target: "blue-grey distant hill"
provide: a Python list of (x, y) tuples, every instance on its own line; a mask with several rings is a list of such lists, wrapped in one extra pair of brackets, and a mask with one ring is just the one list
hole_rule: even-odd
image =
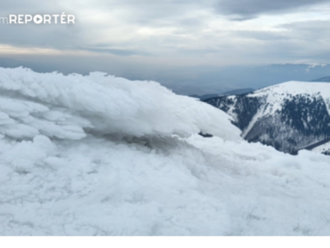
[(254, 89), (250, 88), (245, 88), (241, 89), (237, 89), (229, 91), (224, 92), (219, 94), (212, 94), (198, 95), (194, 94), (189, 96), (191, 97), (198, 98), (203, 101), (204, 100), (205, 100), (216, 97), (221, 96), (235, 95), (239, 95), (249, 93), (254, 91)]
[(210, 94), (200, 95), (192, 94), (194, 95), (190, 95), (190, 97), (199, 98), (200, 100), (204, 100), (215, 97), (222, 95), (223, 94)]
[(310, 81), (330, 74), (330, 65), (319, 65), (297, 64), (271, 64), (273, 65), (253, 66), (241, 66), (219, 67), (207, 67), (202, 69), (198, 67), (188, 68), (184, 71), (182, 69), (174, 74), (181, 78), (166, 78), (172, 76), (166, 73), (166, 77), (160, 77), (155, 80), (163, 84), (171, 89), (175, 92), (180, 94), (189, 95), (195, 94), (201, 96), (207, 94), (216, 94), (242, 88), (252, 88), (257, 89), (289, 81)]
[(330, 76), (328, 76), (326, 77), (319, 78), (315, 80), (312, 80), (312, 82), (330, 82)]
[(238, 89), (225, 92), (220, 95), (239, 95), (249, 93), (254, 91), (254, 89), (252, 88), (245, 88), (241, 89)]

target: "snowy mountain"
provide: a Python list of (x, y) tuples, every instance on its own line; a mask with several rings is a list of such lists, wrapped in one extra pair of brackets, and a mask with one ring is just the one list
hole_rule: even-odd
[(291, 81), (262, 89), (249, 94), (236, 96), (218, 97), (212, 99), (206, 100), (206, 102), (223, 110), (234, 118), (234, 122), (242, 131), (242, 137), (248, 141), (259, 142), (272, 146), (281, 151), (296, 154), (298, 150), (306, 148), (314, 144), (327, 142), (330, 137), (330, 85), (326, 83), (312, 83)]
[[(99, 73), (92, 73), (87, 76), (73, 74), (66, 76), (56, 73), (39, 74), (25, 68), (9, 69), (0, 69), (0, 235), (326, 235), (330, 234), (329, 167), (330, 157), (308, 151), (300, 151), (297, 157), (278, 152), (274, 148), (257, 143), (248, 143), (239, 136), (240, 130), (230, 123), (231, 118), (222, 111), (195, 99), (177, 95), (154, 82), (132, 81)], [(213, 134), (213, 138), (204, 138), (196, 134), (201, 131)]]

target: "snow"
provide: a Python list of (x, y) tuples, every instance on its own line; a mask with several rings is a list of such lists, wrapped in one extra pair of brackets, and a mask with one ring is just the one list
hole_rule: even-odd
[(330, 114), (330, 84), (322, 82), (308, 82), (294, 81), (286, 82), (261, 89), (250, 94), (247, 96), (254, 97), (266, 97), (265, 101), (271, 106), (269, 109), (268, 113), (272, 114), (276, 112), (276, 110), (281, 110), (281, 107), (284, 100), (288, 98), (289, 94), (292, 98), (292, 96), (303, 95), (313, 100), (312, 96), (320, 96), (324, 99), (327, 104), (327, 109)]
[[(176, 95), (154, 82), (131, 81), (98, 73), (87, 76), (75, 75), (64, 76), (60, 74), (38, 74), (24, 68), (12, 69), (0, 69), (0, 98), (2, 102), (0, 118), (0, 235), (330, 235), (330, 172), (329, 167), (330, 157), (302, 150), (297, 157), (281, 153), (270, 147), (243, 141), (225, 113), (195, 99)], [(204, 138), (196, 134), (201, 131), (218, 135), (211, 138)]]
[[(260, 99), (264, 106), (260, 108), (250, 122), (248, 126), (243, 130), (242, 137), (246, 136), (259, 118), (266, 116), (271, 116), (282, 110), (282, 106), (284, 105), (284, 102), (290, 99), (295, 96), (301, 95), (313, 101), (315, 97), (317, 98), (321, 97), (325, 102), (328, 113), (330, 114), (330, 84), (322, 82), (310, 82), (292, 81), (282, 83), (270, 86), (256, 91), (247, 95), (247, 97), (256, 97)], [(232, 116), (232, 112), (226, 112)], [(234, 115), (233, 118), (237, 118)]]
[(256, 113), (252, 118), (248, 125), (242, 132), (241, 136), (244, 138), (246, 137), (246, 136), (250, 131), (253, 127), (254, 125), (259, 119), (260, 117), (261, 119), (262, 115), (261, 111), (260, 111)]
[(329, 153), (330, 151), (330, 142), (328, 142), (326, 143), (316, 147), (313, 149), (311, 150), (318, 153), (327, 152)]
[(33, 137), (38, 133), (62, 139), (80, 139), (86, 136), (84, 129), (93, 130), (94, 133), (103, 134), (119, 133), (136, 136), (176, 134), (183, 137), (187, 137), (193, 133), (203, 132), (224, 136), (228, 139), (239, 139), (239, 130), (230, 124), (231, 117), (222, 112), (195, 99), (189, 97), (176, 95), (156, 82), (130, 81), (123, 78), (116, 78), (112, 76), (107, 76), (101, 72), (95, 72), (85, 77), (77, 74), (66, 76), (56, 73), (39, 74), (25, 68), (11, 69), (0, 68), (0, 108), (5, 122), (12, 121), (11, 125), (1, 125), (0, 133), (15, 138)]

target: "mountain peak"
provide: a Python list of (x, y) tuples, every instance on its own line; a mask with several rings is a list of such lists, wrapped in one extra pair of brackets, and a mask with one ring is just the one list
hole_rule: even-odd
[(234, 122), (242, 131), (242, 135), (247, 141), (258, 142), (273, 146), (278, 150), (295, 154), (299, 150), (317, 143), (321, 143), (330, 137), (330, 84), (319, 82), (315, 83), (311, 82), (290, 81), (267, 87), (246, 95), (240, 95), (228, 97), (224, 96), (211, 99), (207, 102), (212, 105), (221, 109), (226, 112), (234, 118)]

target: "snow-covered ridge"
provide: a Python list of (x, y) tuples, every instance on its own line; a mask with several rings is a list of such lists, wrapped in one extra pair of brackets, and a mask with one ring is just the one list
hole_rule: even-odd
[(32, 138), (39, 134), (62, 139), (80, 139), (86, 136), (86, 131), (101, 134), (118, 134), (138, 136), (153, 135), (170, 135), (174, 134), (184, 137), (200, 132), (210, 133), (228, 139), (239, 139), (239, 130), (230, 123), (230, 118), (227, 114), (193, 98), (176, 95), (156, 82), (134, 81), (107, 75), (100, 72), (94, 72), (86, 76), (72, 74), (67, 76), (57, 73), (37, 73), (25, 68), (8, 69), (0, 68), (0, 134), (10, 137), (19, 139)]
[(295, 154), (301, 149), (310, 149), (309, 147), (326, 142), (330, 134), (330, 84), (322, 82), (308, 82), (290, 81), (267, 87), (248, 94), (224, 97), (220, 97), (208, 100), (208, 103), (225, 111), (232, 116), (236, 124), (242, 131), (242, 137), (247, 140), (275, 146), (278, 150)]
[(294, 81), (290, 81), (260, 89), (246, 96), (253, 97), (265, 97), (264, 101), (268, 103), (270, 107), (268, 107), (268, 113), (271, 114), (277, 110), (281, 110), (281, 104), (290, 97), (299, 95), (303, 95), (304, 97), (308, 97), (317, 96), (321, 97), (325, 100), (326, 106), (327, 104), (328, 113), (330, 113), (330, 83), (320, 82), (308, 82)]
[(263, 95), (268, 94), (271, 92), (275, 94), (289, 93), (293, 95), (304, 94), (308, 93), (311, 94), (320, 94), (324, 97), (330, 97), (330, 91), (329, 93), (330, 85), (330, 84), (325, 82), (312, 82), (292, 81), (287, 81), (289, 82), (285, 82), (271, 86), (263, 88), (254, 92), (255, 93), (247, 94), (256, 96), (258, 95), (262, 96)]
[(317, 94), (323, 92), (324, 96), (329, 97), (330, 97), (330, 92), (327, 91), (330, 89), (330, 84), (322, 82), (312, 82), (292, 81), (287, 81), (289, 82), (285, 82), (267, 87), (261, 89), (254, 92), (255, 93), (247, 94), (249, 95), (253, 95), (257, 96), (258, 95), (262, 96), (263, 95), (268, 94), (271, 92), (275, 94), (289, 93), (293, 95), (310, 93), (311, 94)]

